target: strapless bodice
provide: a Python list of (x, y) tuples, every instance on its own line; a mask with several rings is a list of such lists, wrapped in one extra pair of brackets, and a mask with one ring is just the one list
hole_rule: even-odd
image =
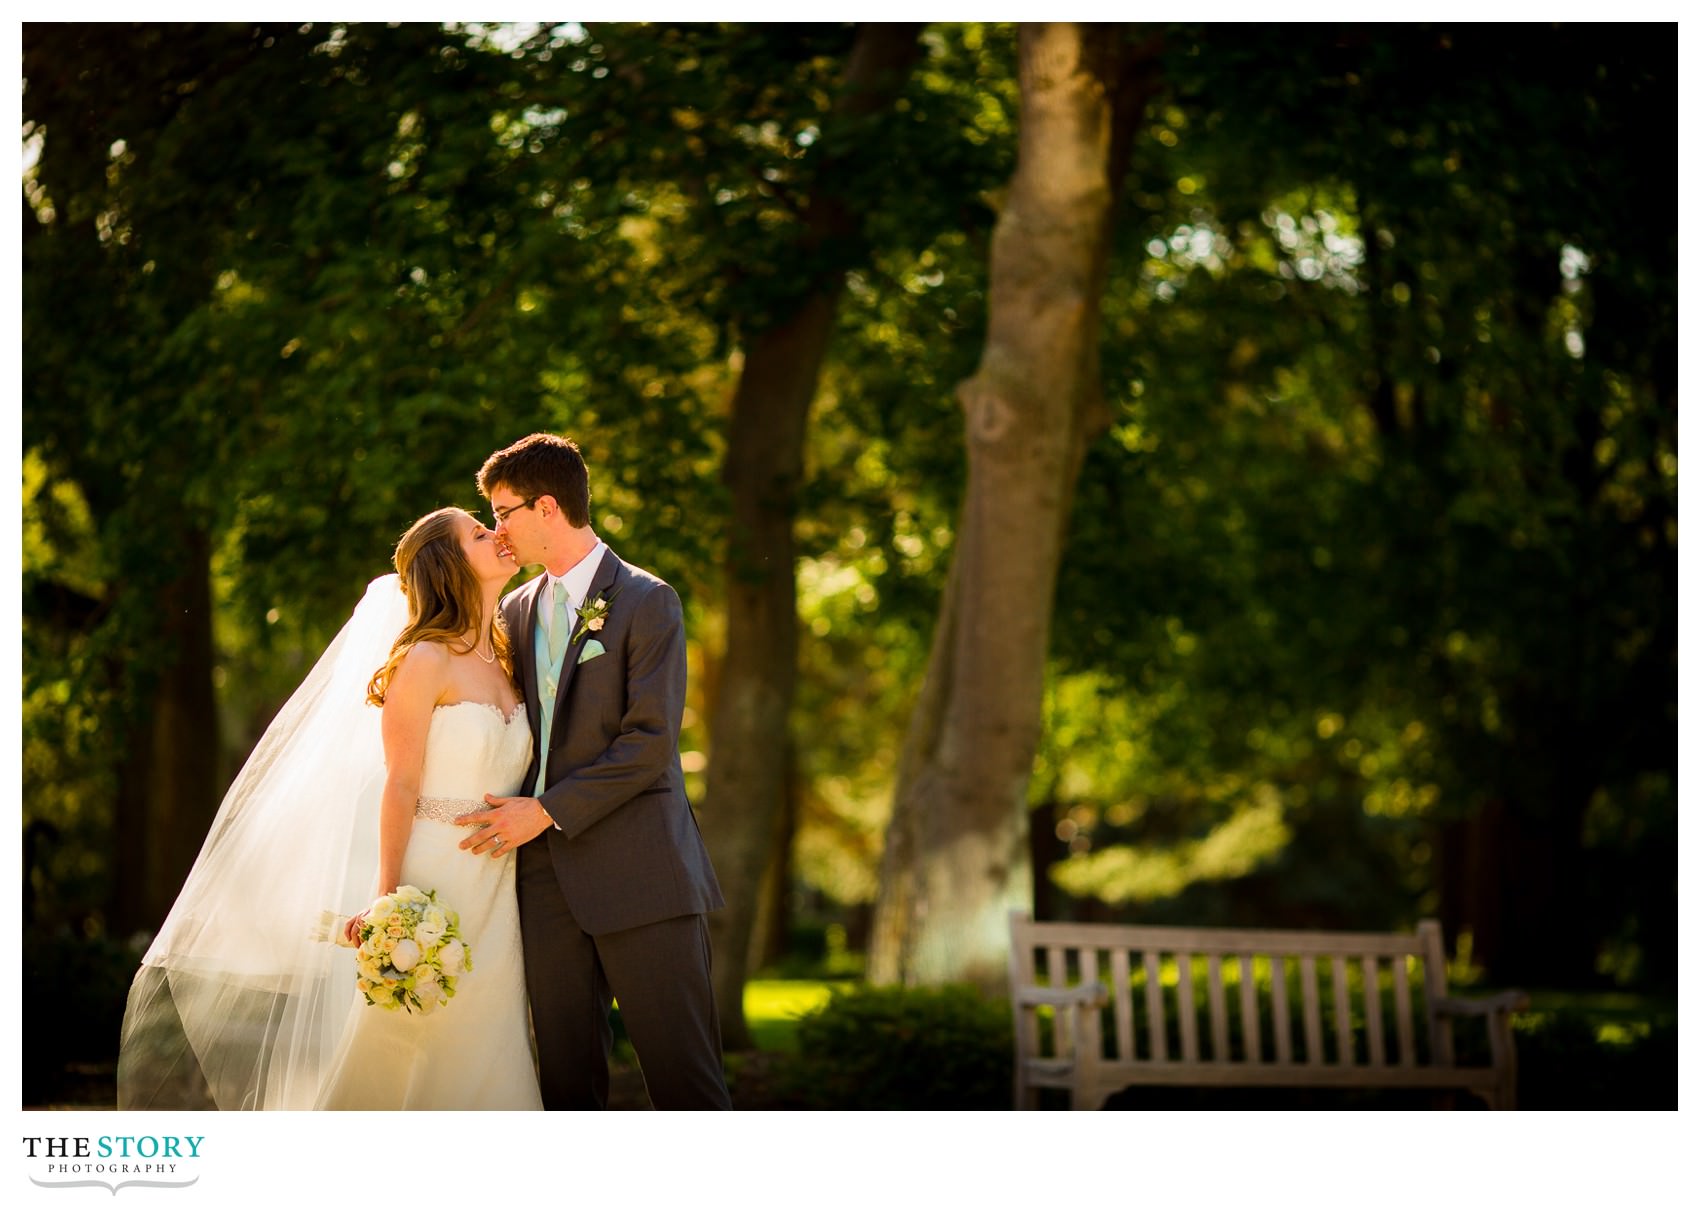
[(531, 755), (531, 737), (523, 701), (508, 716), (498, 707), (484, 702), (467, 701), (435, 707), (428, 734), (420, 798), (482, 801), (483, 794), (512, 795), (520, 789)]

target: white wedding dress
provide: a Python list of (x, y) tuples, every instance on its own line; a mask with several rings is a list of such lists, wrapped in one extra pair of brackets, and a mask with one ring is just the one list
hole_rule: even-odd
[(457, 912), (473, 964), (450, 999), (428, 1016), (367, 1006), (356, 988), (355, 952), (332, 941), (343, 921), (374, 899), (385, 769), (380, 710), (367, 702), (367, 685), (408, 619), (408, 605), (394, 573), (373, 580), (352, 616), (274, 718), (228, 790), (191, 871), (133, 978), (120, 1035), (116, 1101), (120, 1110), (375, 1108), (540, 1108), (532, 1057), (512, 854), (500, 861), (457, 848), (466, 833), (452, 818), (485, 807), (482, 795), (516, 793), (529, 764), (531, 740), (523, 704), (509, 718), (493, 705), (469, 702), (437, 707), (428, 730), (420, 803), (401, 870), (401, 881), (434, 893)]
[(399, 880), (431, 893), (459, 914), (461, 934), (471, 951), (472, 969), (457, 984), (456, 994), (428, 1015), (370, 1007), (353, 986), (353, 969), (348, 972), (348, 993), (355, 1001), (315, 1102), (318, 1109), (433, 1109), (437, 1110), (542, 1109), (531, 1048), (512, 852), (499, 860), (458, 848), (467, 831), (454, 818), (486, 807), (482, 794), (517, 794), (530, 761), (531, 739), (523, 702), (506, 719), (499, 708), (475, 701), (436, 707), (428, 733), (421, 793)]

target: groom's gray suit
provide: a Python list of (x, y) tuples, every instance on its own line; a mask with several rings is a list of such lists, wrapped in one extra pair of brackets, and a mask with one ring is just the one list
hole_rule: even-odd
[[(685, 641), (680, 601), (671, 586), (606, 550), (585, 599), (610, 604), (601, 631), (575, 635), (562, 658), (549, 738), (540, 736), (539, 649), (547, 662), (547, 647), (535, 642), (541, 575), (509, 595), (501, 604), (533, 730), (534, 756), (524, 787), (534, 789), (542, 761), (545, 785), (538, 797), (557, 825), (519, 848), (517, 881), (527, 984), (538, 1047), (543, 1100), (548, 1109), (599, 1108), (607, 1104), (610, 999), (616, 997), (653, 1103), (658, 1108), (729, 1108), (710, 973), (709, 937), (704, 914), (725, 904), (685, 792), (678, 748), (686, 679)], [(591, 639), (605, 650), (584, 660)]]

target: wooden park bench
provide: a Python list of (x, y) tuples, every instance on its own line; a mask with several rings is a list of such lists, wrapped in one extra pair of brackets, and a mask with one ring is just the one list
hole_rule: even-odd
[[(1075, 1109), (1098, 1109), (1108, 1096), (1131, 1086), (1465, 1089), (1479, 1096), (1493, 1109), (1515, 1109), (1516, 1065), (1509, 1015), (1527, 1006), (1527, 996), (1514, 990), (1485, 998), (1449, 997), (1441, 931), (1437, 921), (1423, 920), (1412, 934), (1189, 928), (1033, 921), (1020, 910), (1011, 914), (1010, 976), (1015, 1027), (1015, 1107), (1037, 1109), (1040, 1088), (1065, 1088)], [(1453, 1023), (1463, 1017), (1485, 1018), (1491, 1059), (1487, 1065), (1461, 1065), (1454, 1057)], [(1302, 1014), (1292, 1013), (1289, 982), (1296, 968)], [(1332, 1031), (1324, 1036), (1324, 1006), (1331, 1007)], [(1198, 1001), (1207, 1005), (1207, 1026), (1201, 1031)], [(1204, 986), (1196, 986), (1202, 961)]]

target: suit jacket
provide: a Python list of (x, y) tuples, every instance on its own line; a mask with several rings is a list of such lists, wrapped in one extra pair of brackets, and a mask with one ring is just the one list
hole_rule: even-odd
[[(537, 599), (546, 578), (538, 576), (506, 597), (501, 604), (533, 733), (533, 759), (523, 787), (534, 787), (540, 760), (548, 763), (542, 804), (561, 829), (548, 828), (527, 846), (545, 846), (573, 917), (593, 936), (723, 907), (724, 901), (685, 790), (678, 748), (686, 681), (685, 637), (680, 599), (666, 582), (619, 559), (610, 548), (604, 553), (585, 600), (607, 599), (609, 607), (603, 629), (571, 640), (563, 662), (550, 737), (540, 737), (539, 680), (534, 651)], [(588, 641), (594, 637), (606, 652), (579, 663)]]

